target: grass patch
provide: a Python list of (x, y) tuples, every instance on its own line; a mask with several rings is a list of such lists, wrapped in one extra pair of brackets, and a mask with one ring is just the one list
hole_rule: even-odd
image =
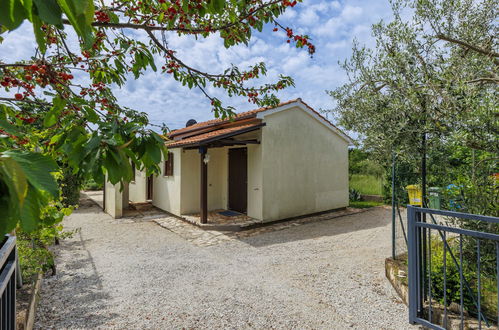
[(350, 201), (349, 206), (349, 207), (356, 208), (369, 208), (377, 206), (383, 205), (383, 203), (374, 201)]
[(372, 175), (358, 174), (352, 174), (350, 178), (350, 188), (358, 191), (362, 194), (369, 195), (382, 195), (382, 187), (383, 183), (382, 179)]

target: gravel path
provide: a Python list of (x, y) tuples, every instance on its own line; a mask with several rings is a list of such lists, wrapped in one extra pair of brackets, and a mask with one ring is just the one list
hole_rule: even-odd
[(85, 205), (64, 221), (67, 229), (82, 228), (73, 238), (65, 240), (57, 249), (58, 275), (44, 279), (35, 328), (118, 328), (122, 329), (217, 328), (341, 329), (348, 327), (362, 329), (401, 329), (410, 328), (407, 322), (407, 309), (397, 297), (384, 276), (384, 258), (390, 254), (390, 213), (388, 209), (378, 208), (362, 213), (320, 222), (307, 224), (203, 247), (195, 245), (176, 234), (150, 221), (134, 222), (112, 219), (95, 206)]

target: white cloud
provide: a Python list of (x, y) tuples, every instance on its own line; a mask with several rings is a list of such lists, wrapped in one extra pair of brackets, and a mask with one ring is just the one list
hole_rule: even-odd
[[(277, 96), (284, 100), (300, 97), (314, 108), (330, 108), (333, 102), (324, 90), (338, 88), (345, 80), (345, 75), (337, 64), (349, 56), (353, 38), (370, 45), (374, 42), (370, 35), (370, 25), (382, 19), (387, 19), (390, 15), (388, 0), (381, 1), (355, 0), (332, 1), (324, 0), (307, 0), (288, 10), (279, 18), (279, 22), (300, 32), (310, 35), (317, 49), (316, 54), (310, 59), (305, 49), (297, 50), (293, 44), (286, 44), (287, 38), (283, 32), (272, 33), (273, 26), (266, 27), (263, 33), (255, 32), (249, 46), (241, 45), (227, 49), (223, 46), (223, 41), (217, 36), (199, 39), (171, 34), (167, 37), (169, 45), (188, 64), (205, 71), (218, 73), (232, 64), (245, 68), (262, 60), (267, 64), (268, 76), (259, 80), (260, 84), (275, 81), (280, 74), (290, 75), (295, 78), (296, 87), (279, 92)], [(123, 105), (149, 113), (151, 122), (157, 124), (164, 122), (172, 128), (182, 127), (188, 119), (205, 120), (212, 118), (210, 103), (199, 90), (183, 87), (168, 75), (157, 72), (148, 71), (137, 80), (130, 80), (121, 88), (115, 87), (116, 96)], [(36, 46), (30, 24), (24, 24), (17, 30), (4, 36), (6, 40), (0, 46), (0, 61), (8, 62), (20, 59), (27, 59), (33, 55)], [(208, 88), (214, 95), (241, 111), (252, 109), (255, 105), (247, 103), (245, 98), (229, 98), (220, 90)], [(145, 38), (143, 33), (133, 31), (134, 36)], [(163, 59), (158, 56), (158, 67)]]
[(311, 8), (308, 8), (302, 12), (299, 17), (298, 22), (301, 24), (310, 26), (311, 25), (316, 24), (319, 20), (319, 15), (317, 14), (315, 9)]

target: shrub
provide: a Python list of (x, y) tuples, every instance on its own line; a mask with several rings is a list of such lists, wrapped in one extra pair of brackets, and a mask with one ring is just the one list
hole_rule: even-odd
[(39, 273), (43, 273), (51, 269), (54, 274), (55, 272), (54, 256), (48, 247), (55, 243), (59, 238), (63, 238), (71, 236), (75, 232), (62, 232), (63, 228), (61, 224), (64, 216), (68, 216), (72, 211), (72, 207), (64, 207), (61, 201), (53, 201), (51, 204), (42, 209), (39, 223), (35, 230), (28, 232), (24, 231), (19, 226), (16, 230), (16, 235), (18, 239), (18, 251), (22, 277), (25, 282), (29, 282)]
[[(447, 305), (453, 302), (460, 305), (460, 292), (459, 253), (459, 244), (457, 239), (448, 239), (448, 244), (458, 264), (455, 263), (448, 248), (446, 255), (446, 281)], [(435, 236), (435, 241), (432, 242), (431, 263), (432, 299), (444, 305), (444, 268), (443, 257), (444, 253), (443, 244), (439, 237)], [(495, 274), (489, 274), (481, 271), (481, 305), (482, 313), (490, 320), (494, 320), (497, 315), (497, 290)], [(463, 277), (468, 283), (476, 300), (477, 298), (477, 272), (474, 263), (469, 263), (463, 257)], [(470, 292), (463, 283), (463, 297), (464, 307), (467, 312), (476, 317), (478, 313), (473, 297)]]
[(80, 196), (80, 190), (82, 185), (82, 181), (80, 177), (72, 172), (71, 168), (67, 167), (62, 167), (62, 176), (59, 180), (59, 184), (61, 188), (61, 193), (62, 201), (63, 205), (67, 207), (70, 206), (74, 206), (78, 205)]
[(382, 179), (371, 175), (357, 174), (351, 175), (349, 186), (350, 184), (350, 188), (357, 190), (360, 194), (377, 195), (381, 195)]
[(356, 190), (351, 188), (350, 190), (349, 188), (349, 200), (352, 201), (360, 201), (361, 197), (361, 196), (360, 192)]
[(103, 184), (95, 182), (93, 179), (89, 179), (83, 183), (82, 188), (84, 190), (89, 190), (93, 191), (98, 190), (102, 190), (103, 188)]

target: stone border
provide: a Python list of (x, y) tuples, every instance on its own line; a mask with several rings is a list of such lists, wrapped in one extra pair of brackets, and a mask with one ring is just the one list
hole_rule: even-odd
[(404, 269), (403, 271), (400, 266), (400, 261), (389, 258), (385, 258), (385, 274), (387, 278), (397, 293), (404, 303), (404, 304), (408, 306), (408, 285), (404, 283), (401, 279), (402, 276), (407, 276)]
[[(236, 232), (250, 230), (265, 227), (276, 225), (276, 224), (296, 222), (304, 222), (306, 223), (332, 219), (338, 217), (351, 215), (361, 213), (376, 208), (374, 207), (360, 209), (347, 207), (341, 207), (343, 208), (334, 209), (320, 212), (277, 220), (269, 221), (250, 221), (246, 223), (236, 224), (201, 224), (183, 217), (181, 217), (165, 212), (169, 215), (204, 230), (217, 231), (231, 231)], [(348, 213), (339, 213), (337, 212), (348, 211)], [(314, 219), (307, 221), (309, 217)]]
[(16, 329), (21, 330), (32, 330), (34, 326), (35, 317), (40, 295), (41, 286), (43, 278), (43, 274), (39, 273), (35, 281), (32, 286), (31, 299), (28, 307), (25, 313), (24, 312), (22, 316), (20, 312), (21, 311), (17, 311), (16, 320)]

